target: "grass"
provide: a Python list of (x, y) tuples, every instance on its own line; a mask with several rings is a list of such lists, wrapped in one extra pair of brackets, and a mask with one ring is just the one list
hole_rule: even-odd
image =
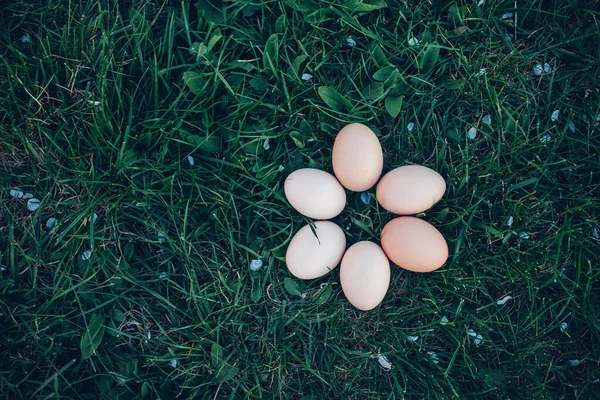
[[(6, 399), (91, 398), (203, 398), (362, 399), (379, 398), (592, 399), (600, 389), (599, 277), (600, 181), (600, 63), (598, 1), (538, 1), (434, 2), (383, 1), (244, 1), (154, 2), (60, 1), (7, 2), (0, 7), (0, 183), (0, 329), (0, 392)], [(349, 122), (364, 122), (376, 131), (384, 148), (385, 170), (413, 162), (439, 170), (449, 186), (443, 200), (422, 216), (441, 230), (450, 245), (450, 259), (441, 271), (420, 275), (393, 267), (390, 289), (381, 306), (370, 312), (359, 312), (348, 303), (339, 287), (338, 270), (319, 280), (300, 282), (288, 274), (283, 257), (290, 238), (307, 221), (286, 202), (282, 185), (288, 173), (303, 166), (331, 170), (331, 149), (336, 132)], [(364, 206), (357, 193), (349, 193), (347, 208), (335, 221), (346, 231), (348, 244), (377, 238), (386, 222), (393, 218), (374, 201)], [(36, 212), (27, 211), (27, 200), (10, 197), (11, 188), (34, 194), (42, 202)], [(538, 77), (531, 72), (536, 64), (548, 63), (553, 70)], [(252, 273), (247, 266), (260, 257), (268, 267)], [(393, 366), (388, 372), (379, 365), (377, 355), (384, 355)], [(470, 127), (479, 128), (475, 140), (467, 138)], [(50, 216), (58, 219), (53, 229), (45, 226)], [(477, 346), (470, 329), (484, 338)]]

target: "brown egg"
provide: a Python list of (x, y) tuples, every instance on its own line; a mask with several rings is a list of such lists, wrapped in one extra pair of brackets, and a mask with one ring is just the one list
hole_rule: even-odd
[(441, 267), (446, 261), (448, 257), (448, 246), (443, 236), (434, 226), (423, 220), (413, 217), (399, 217), (390, 221), (384, 228), (381, 234), (381, 242), (383, 249), (391, 261), (402, 268), (415, 272), (431, 272)]
[(404, 215), (414, 214), (425, 211), (430, 208), (441, 199), (446, 189), (446, 185), (444, 180), (440, 174), (429, 168), (417, 165), (409, 165), (396, 168), (383, 176), (378, 185), (376, 191), (377, 200), (383, 208), (395, 214)]
[(343, 292), (351, 304), (358, 309), (366, 311), (374, 308), (381, 303), (388, 289), (390, 281), (390, 266), (389, 261), (382, 249), (375, 243), (367, 241), (363, 241), (355, 244), (347, 250), (342, 260), (340, 268), (340, 280)]
[(346, 239), (343, 230), (337, 225), (329, 221), (316, 221), (314, 224), (314, 233), (310, 225), (306, 225), (299, 230), (294, 236), (289, 244), (286, 254), (286, 264), (290, 272), (299, 279), (313, 279), (318, 278), (328, 273), (339, 264), (346, 248)]
[(376, 184), (381, 175), (383, 167), (383, 155), (380, 143), (374, 132), (368, 127), (359, 123), (354, 123), (346, 126), (341, 130), (336, 137), (333, 148), (332, 159), (334, 174), (342, 185), (349, 190), (359, 192), (368, 190)]

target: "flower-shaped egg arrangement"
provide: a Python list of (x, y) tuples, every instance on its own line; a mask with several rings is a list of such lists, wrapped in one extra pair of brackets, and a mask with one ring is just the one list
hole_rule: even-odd
[[(288, 176), (284, 185), (285, 195), (291, 205), (300, 213), (315, 220), (314, 224), (302, 227), (290, 241), (286, 254), (286, 264), (291, 274), (300, 279), (314, 279), (323, 276), (340, 264), (340, 279), (343, 292), (350, 303), (360, 310), (372, 310), (384, 299), (390, 283), (390, 260), (397, 265), (412, 272), (431, 272), (441, 267), (448, 259), (448, 247), (444, 238), (438, 230), (426, 221), (410, 216), (427, 210), (440, 200), (446, 189), (445, 181), (438, 173), (424, 166), (412, 165), (402, 166), (390, 171), (379, 180), (383, 170), (383, 153), (378, 138), (372, 130), (363, 124), (355, 123), (344, 127), (337, 135), (333, 147), (332, 160), (334, 176), (322, 170), (308, 168), (296, 170)], [(381, 245), (368, 241), (362, 241), (354, 244), (346, 250), (346, 239), (343, 230), (333, 222), (328, 221), (341, 213), (347, 203), (344, 188), (357, 192), (367, 191), (378, 182), (376, 196), (379, 203), (386, 210), (400, 216), (390, 221), (381, 232)]]

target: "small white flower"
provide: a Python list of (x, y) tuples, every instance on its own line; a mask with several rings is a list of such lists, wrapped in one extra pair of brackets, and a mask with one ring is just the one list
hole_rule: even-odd
[(538, 63), (539, 64), (534, 65), (532, 71), (535, 76), (539, 76), (542, 75), (543, 71), (543, 67), (542, 64)]
[(389, 371), (392, 367), (392, 365), (384, 355), (378, 354), (377, 357), (379, 363), (384, 370)]
[(194, 166), (195, 162), (194, 158), (190, 155), (188, 157), (187, 155), (187, 160), (190, 165), (193, 166)]
[(507, 19), (511, 19), (513, 17), (513, 13), (511, 12), (506, 12), (508, 13), (504, 13), (501, 17), (501, 19), (505, 20)]
[(350, 47), (355, 47), (357, 43), (356, 42), (353, 38), (347, 38), (346, 41), (346, 45), (348, 45)]
[(31, 39), (29, 35), (23, 35), (20, 40), (21, 40), (22, 43), (26, 44), (31, 43)]
[(170, 362), (169, 362), (172, 367), (175, 368), (177, 367), (178, 363), (176, 359), (171, 359)]
[(484, 76), (486, 74), (486, 70), (485, 68), (481, 68), (477, 74), (475, 75), (478, 77)]
[(447, 325), (449, 322), (448, 318), (445, 316), (443, 316), (440, 321), (440, 325)]
[(250, 264), (248, 268), (252, 271), (257, 271), (263, 267), (263, 261), (260, 259), (253, 259)]
[(88, 100), (88, 102), (91, 106), (92, 105), (96, 107), (99, 107), (101, 104), (101, 102), (97, 101)]
[(148, 340), (152, 339), (152, 335), (150, 331), (148, 331), (146, 335), (146, 336)]
[(568, 360), (569, 365), (571, 366), (575, 366), (579, 365), (581, 361), (577, 359), (573, 359), (575, 360)]
[(48, 219), (46, 223), (46, 226), (50, 229), (54, 227), (57, 221), (57, 219), (53, 217), (52, 217)]
[(432, 362), (435, 364), (437, 364), (439, 363), (439, 359), (436, 353), (432, 351), (429, 351), (427, 354)]
[(0, 267), (0, 271), (4, 271), (7, 269), (4, 267)]
[(23, 199), (30, 199), (34, 197), (35, 196), (31, 193), (26, 193), (23, 195)]
[(21, 190), (15, 189), (13, 189), (9, 191), (11, 197), (19, 199), (23, 198), (24, 194)]
[(417, 40), (415, 37), (412, 37), (408, 40), (408, 44), (411, 46), (415, 46), (419, 44), (418, 38)]
[(419, 338), (419, 336), (415, 335), (413, 336), (408, 336), (408, 339), (411, 341), (416, 342)]
[(270, 138), (269, 138), (265, 139), (265, 140), (263, 144), (263, 149), (265, 150), (269, 150), (270, 148)]
[(552, 71), (552, 67), (547, 63), (544, 63), (543, 68), (544, 72), (546, 73), (550, 73)]
[(39, 206), (40, 204), (40, 200), (33, 198), (28, 200), (27, 205), (28, 210), (32, 212), (36, 210)]
[(159, 279), (166, 279), (168, 275), (166, 274), (168, 273), (162, 272), (159, 275)]
[(478, 334), (474, 340), (474, 344), (477, 345), (481, 344), (483, 340), (483, 339), (482, 335)]
[(569, 126), (569, 130), (573, 133), (577, 132), (576, 131), (576, 124), (575, 126), (574, 122), (570, 122), (572, 123)]
[(307, 81), (312, 79), (313, 77), (314, 76), (308, 73), (303, 73), (301, 77), (303, 81), (304, 80)]
[(552, 112), (551, 117), (551, 121), (554, 122), (558, 120), (560, 111), (558, 110), (556, 110)]
[(285, 168), (283, 165), (280, 165), (278, 169), (278, 172), (283, 172)]
[(547, 135), (549, 134), (545, 135), (540, 138), (540, 142), (543, 144), (544, 144), (548, 143), (551, 139), (551, 135)]
[(81, 256), (81, 259), (85, 261), (91, 258), (92, 252), (93, 251), (89, 249), (85, 251), (84, 251)]
[(560, 326), (560, 330), (561, 332), (565, 332), (568, 326), (568, 323), (566, 322), (562, 322)]
[(475, 127), (471, 127), (468, 132), (468, 136), (470, 140), (474, 140), (476, 138), (477, 134), (477, 129)]
[(600, 122), (600, 114), (599, 112), (596, 116), (596, 122)]
[(367, 205), (371, 202), (371, 197), (370, 193), (365, 191), (361, 193), (360, 198), (363, 203)]
[(157, 238), (159, 242), (164, 242), (166, 239), (166, 235), (164, 233), (160, 232), (157, 233)]
[(487, 115), (483, 116), (482, 121), (483, 123), (487, 125), (491, 125), (491, 117), (488, 113)]
[(526, 240), (529, 239), (530, 235), (529, 237), (528, 233), (524, 232), (520, 232), (519, 235), (519, 237)]
[(413, 122), (409, 122), (407, 125), (407, 128), (408, 132), (413, 132), (415, 128), (415, 124)]
[(500, 300), (497, 301), (497, 305), (503, 305), (509, 300), (513, 298), (510, 296), (506, 296)]
[(477, 335), (477, 334), (474, 330), (470, 329), (468, 329), (468, 332), (467, 332), (469, 336), (476, 337)]
[(481, 7), (483, 4), (484, 6), (485, 1), (486, 0), (480, 0), (477, 5)]
[(514, 220), (513, 216), (510, 216), (507, 221), (506, 223), (508, 227), (511, 227), (513, 224)]

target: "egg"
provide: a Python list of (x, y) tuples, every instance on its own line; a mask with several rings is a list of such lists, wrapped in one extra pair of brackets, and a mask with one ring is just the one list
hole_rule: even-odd
[(341, 213), (345, 206), (346, 202), (346, 195), (344, 189), (333, 175), (321, 170), (309, 168), (297, 170), (290, 174), (287, 178), (284, 184), (284, 191), (287, 199), (292, 206), (299, 212), (307, 217), (319, 220), (331, 219)]
[(415, 272), (431, 272), (441, 267), (446, 261), (448, 257), (448, 246), (442, 234), (432, 225), (425, 221), (415, 217), (404, 216), (406, 217), (397, 217), (386, 224), (381, 234), (381, 243), (384, 251), (391, 261), (397, 265), (407, 270)]
[(346, 252), (342, 260), (340, 268), (340, 276), (341, 286), (344, 293), (349, 302), (355, 307), (360, 310), (366, 311), (374, 308), (381, 303), (388, 289), (390, 281), (390, 266), (388, 258), (382, 249), (375, 243), (368, 241), (361, 241), (351, 246)]
[(332, 161), (334, 173), (337, 178), (342, 185), (349, 190), (358, 192), (367, 190), (374, 186), (380, 178), (383, 167), (383, 153), (379, 140), (373, 131), (368, 127), (359, 123), (354, 123), (345, 126), (337, 135), (333, 146)]
[(315, 231), (313, 232), (310, 225), (306, 225), (297, 232), (289, 243), (286, 253), (286, 265), (291, 274), (300, 279), (314, 279), (322, 276), (337, 267), (341, 260), (346, 248), (346, 240), (344, 232), (339, 226), (332, 222), (328, 221), (316, 221), (314, 224)]
[(430, 208), (441, 199), (446, 189), (446, 183), (440, 174), (429, 168), (417, 165), (409, 165), (396, 168), (392, 170), (383, 176), (378, 185), (376, 191), (376, 197), (381, 206), (392, 213), (402, 215), (408, 215), (422, 212)]

